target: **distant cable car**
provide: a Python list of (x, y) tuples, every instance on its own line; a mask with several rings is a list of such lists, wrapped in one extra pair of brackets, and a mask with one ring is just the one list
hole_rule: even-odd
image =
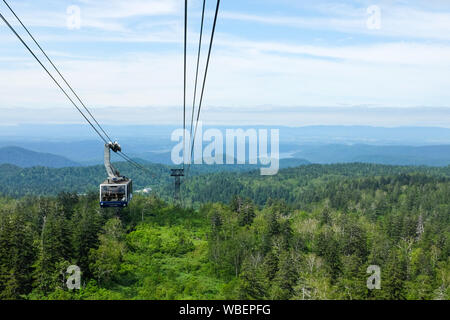
[(110, 142), (105, 144), (104, 155), (104, 164), (109, 177), (100, 186), (100, 207), (104, 208), (113, 207), (126, 207), (132, 198), (132, 180), (120, 175), (120, 174), (112, 165), (110, 161), (110, 150), (116, 152), (121, 151), (120, 145), (116, 142)]

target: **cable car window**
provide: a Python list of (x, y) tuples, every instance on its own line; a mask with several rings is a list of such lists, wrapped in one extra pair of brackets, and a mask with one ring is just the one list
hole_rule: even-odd
[(101, 192), (102, 194), (102, 201), (104, 202), (123, 201), (127, 201), (126, 190), (126, 186), (122, 185), (120, 186), (102, 186)]

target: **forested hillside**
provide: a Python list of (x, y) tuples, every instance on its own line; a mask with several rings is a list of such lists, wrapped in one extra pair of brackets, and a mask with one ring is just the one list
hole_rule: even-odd
[[(48, 195), (56, 195), (61, 192), (67, 192), (84, 193), (97, 190), (99, 185), (106, 177), (105, 167), (101, 165), (85, 167), (76, 167), (54, 168), (40, 167), (22, 168), (9, 164), (0, 164), (0, 195), (7, 195), (13, 197)], [(170, 166), (159, 164), (153, 164), (140, 160), (136, 160), (146, 167), (147, 171), (143, 171), (135, 166), (123, 162), (115, 163), (114, 166), (124, 175), (133, 179), (133, 183), (136, 190), (151, 187), (159, 195), (164, 195), (172, 198), (173, 192), (167, 190), (172, 190), (173, 180), (170, 176)], [(255, 171), (260, 167), (256, 165), (192, 165), (190, 172), (191, 176), (202, 174), (203, 175), (220, 172), (225, 174), (232, 172), (238, 173)], [(281, 168), (286, 168), (309, 164), (309, 162), (301, 159), (282, 159), (280, 163)]]
[(450, 177), (450, 166), (445, 168), (425, 167), (406, 167), (356, 163), (354, 164), (310, 165), (284, 169), (274, 176), (261, 176), (258, 171), (225, 174), (220, 172), (208, 175), (194, 175), (183, 186), (183, 194), (186, 202), (196, 204), (211, 201), (228, 202), (235, 195), (251, 199), (259, 205), (264, 205), (268, 198), (281, 199), (297, 208), (303, 208), (309, 204), (322, 200), (329, 197), (333, 201), (356, 201), (360, 195), (360, 191), (367, 188), (391, 192), (392, 188), (404, 185), (416, 185), (429, 180), (446, 182)]
[[(97, 190), (100, 183), (104, 181), (107, 175), (104, 166), (56, 168), (37, 167), (27, 168), (21, 168), (10, 165), (0, 165), (0, 175), (2, 178), (0, 182), (0, 194), (14, 197), (48, 195), (56, 195), (61, 192), (84, 193)], [(115, 165), (122, 174), (133, 178), (136, 188), (150, 186), (155, 187), (170, 180), (170, 171), (169, 167), (161, 165), (145, 164), (149, 171), (147, 174), (143, 175), (141, 171), (132, 166), (123, 163), (119, 163)]]
[[(79, 195), (72, 193), (61, 193), (56, 196), (10, 198), (0, 198), (0, 298), (47, 299), (450, 299), (450, 168), (417, 168), (348, 164), (327, 166), (313, 165), (282, 170), (276, 177), (262, 177), (256, 172), (195, 175), (184, 186), (184, 206), (189, 207), (192, 202), (195, 209), (185, 209), (163, 201), (157, 196), (135, 196), (130, 206), (120, 211), (98, 209), (98, 194)], [(73, 263), (82, 269), (82, 289), (71, 292), (65, 286), (65, 270)], [(378, 265), (381, 269), (381, 290), (368, 290), (366, 285), (368, 265)], [(162, 185), (160, 192), (164, 198), (171, 192)]]
[[(301, 159), (284, 159), (280, 161), (281, 170), (276, 176), (261, 176), (257, 166), (249, 165), (192, 165), (188, 178), (183, 181), (183, 192), (185, 201), (200, 203), (207, 201), (229, 201), (233, 195), (238, 194), (252, 198), (260, 204), (264, 204), (266, 197), (281, 197), (287, 201), (292, 201), (300, 188), (305, 188), (308, 184), (349, 177), (386, 176), (404, 173), (430, 175), (437, 177), (450, 177), (450, 166), (444, 167), (388, 166), (384, 165), (359, 163), (349, 164), (313, 165)], [(84, 193), (91, 191), (96, 192), (100, 183), (106, 178), (105, 168), (101, 165), (86, 167), (50, 168), (43, 167), (21, 168), (8, 164), (0, 165), (0, 195), (13, 197), (34, 196), (54, 196), (61, 192)], [(124, 175), (133, 179), (134, 190), (151, 187), (154, 194), (168, 201), (173, 198), (173, 178), (169, 176), (171, 167), (159, 164), (141, 163), (149, 170), (143, 173), (140, 169), (126, 163), (121, 162), (113, 165)]]

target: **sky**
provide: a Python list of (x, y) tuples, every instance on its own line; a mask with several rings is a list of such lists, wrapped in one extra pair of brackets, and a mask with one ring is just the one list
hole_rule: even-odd
[[(416, 125), (450, 127), (450, 1), (398, 1), (394, 0), (374, 1), (222, 0), (206, 87), (201, 119), (208, 123), (255, 125), (259, 124), (300, 126), (317, 124), (396, 126)], [(184, 0), (8, 0), (10, 4), (35, 36), (100, 122), (111, 124), (166, 124), (181, 123), (183, 96), (183, 28)], [(8, 28), (0, 21), (0, 110), (0, 125), (23, 123), (80, 123), (84, 121)], [(202, 0), (189, 0), (188, 51), (188, 116), (191, 111), (202, 4)], [(205, 31), (201, 71), (204, 67), (216, 1), (207, 0)], [(28, 43), (32, 44), (1, 0), (0, 11), (16, 28)]]

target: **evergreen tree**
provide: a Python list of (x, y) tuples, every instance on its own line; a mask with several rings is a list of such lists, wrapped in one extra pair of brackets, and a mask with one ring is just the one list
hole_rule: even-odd
[(95, 249), (98, 247), (99, 243), (98, 235), (102, 227), (103, 219), (98, 211), (87, 208), (78, 210), (74, 215), (71, 224), (73, 231), (73, 238), (74, 256), (77, 265), (83, 272), (83, 277), (89, 277), (93, 274), (89, 268), (89, 253), (91, 249)]
[(246, 199), (240, 207), (238, 212), (239, 212), (238, 220), (240, 226), (248, 226), (252, 224), (253, 220), (255, 217), (255, 213), (254, 206), (251, 200), (250, 199)]
[(406, 261), (397, 250), (393, 250), (390, 255), (385, 270), (383, 273), (382, 282), (381, 286), (382, 290), (385, 294), (385, 298), (391, 300), (398, 300), (406, 298), (405, 291), (405, 282), (407, 279), (407, 263)]
[(23, 217), (23, 216), (17, 213), (7, 214), (0, 213), (0, 299), (17, 299), (30, 291), (32, 282), (32, 264), (35, 254), (33, 246), (33, 241), (30, 227)]
[(317, 242), (317, 253), (324, 258), (327, 264), (330, 271), (332, 281), (335, 281), (338, 277), (341, 270), (341, 264), (339, 243), (336, 239), (331, 231), (326, 229), (320, 233)]
[(267, 278), (265, 277), (263, 265), (259, 266), (260, 265), (254, 266), (250, 261), (250, 259), (246, 259), (243, 264), (241, 272), (239, 278), (239, 299), (251, 299), (260, 300), (266, 298), (267, 282)]
[(290, 255), (289, 252), (283, 252), (280, 256), (279, 265), (278, 270), (273, 280), (273, 283), (271, 289), (271, 298), (279, 300), (286, 300), (291, 298), (294, 294), (294, 289), (297, 283), (298, 277), (297, 272), (296, 274), (295, 264)]
[(126, 248), (123, 241), (125, 235), (121, 221), (117, 218), (113, 218), (107, 221), (99, 238), (101, 243), (97, 249), (91, 249), (90, 256), (90, 269), (99, 283), (106, 284), (115, 279), (119, 271), (123, 256), (125, 254)]
[(34, 276), (35, 280), (34, 285), (39, 291), (48, 292), (62, 286), (62, 281), (65, 271), (62, 267), (70, 265), (69, 262), (73, 256), (73, 250), (71, 241), (72, 235), (67, 221), (62, 213), (52, 211), (46, 216), (44, 216), (38, 252), (38, 258), (35, 265)]

